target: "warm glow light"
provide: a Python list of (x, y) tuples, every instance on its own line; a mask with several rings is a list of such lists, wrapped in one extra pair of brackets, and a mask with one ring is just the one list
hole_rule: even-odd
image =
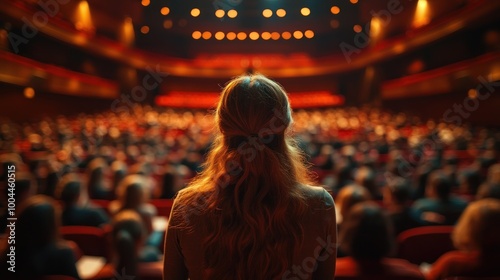
[(226, 38), (229, 40), (233, 40), (237, 38), (235, 37), (237, 37), (235, 32), (228, 32), (226, 36)]
[(330, 21), (330, 26), (334, 29), (338, 28), (340, 26), (340, 22), (338, 20), (334, 19)]
[(301, 9), (301, 14), (304, 16), (309, 16), (310, 14), (310, 9), (306, 7), (305, 7)]
[(304, 33), (305, 37), (310, 39), (314, 37), (314, 32), (311, 30), (306, 30)]
[(417, 28), (426, 25), (430, 22), (430, 11), (427, 0), (419, 0), (417, 4), (413, 22), (413, 27)]
[(353, 29), (356, 33), (360, 33), (362, 31), (362, 27), (359, 25), (355, 25), (354, 24)]
[(149, 6), (150, 2), (150, 0), (142, 0), (141, 3), (144, 7)]
[(225, 13), (225, 11), (221, 9), (217, 9), (215, 13), (216, 17), (220, 18), (224, 17)]
[(262, 13), (264, 17), (268, 18), (272, 16), (273, 14), (272, 10), (268, 9), (264, 9)]
[(370, 23), (370, 34), (371, 38), (375, 40), (375, 41), (379, 39), (382, 33), (382, 21), (379, 17), (373, 16)]
[(196, 40), (201, 38), (202, 34), (200, 31), (194, 31), (192, 34), (193, 39), (197, 39)]
[(286, 11), (283, 9), (279, 9), (276, 11), (276, 15), (279, 17), (282, 17), (286, 16)]
[(212, 34), (210, 33), (212, 32), (206, 31), (202, 34), (203, 39), (207, 40), (211, 38)]
[(173, 27), (173, 21), (169, 19), (167, 20), (165, 20), (163, 24), (163, 26), (165, 29), (169, 29)]
[(199, 16), (201, 12), (200, 9), (196, 8), (193, 8), (191, 11), (191, 16), (196, 17), (198, 17)]
[(33, 98), (35, 94), (35, 90), (31, 87), (26, 87), (23, 92), (25, 97), (29, 99)]
[(478, 95), (478, 91), (475, 89), (470, 89), (468, 92), (468, 97), (471, 99), (476, 99)]
[(140, 30), (142, 34), (143, 33), (144, 34), (148, 34), (150, 30), (151, 29), (147, 26), (142, 26)]
[(271, 34), (271, 38), (274, 40), (278, 40), (280, 37), (280, 33), (276, 32), (272, 32)]
[(164, 15), (168, 15), (170, 13), (170, 9), (167, 7), (162, 7), (160, 11), (161, 14)]
[(350, 0), (351, 3), (354, 4), (358, 3), (358, 0)]
[(254, 31), (255, 32), (251, 32), (249, 35), (249, 37), (251, 40), (255, 40), (259, 39), (259, 33)]
[(262, 39), (267, 40), (271, 39), (271, 33), (269, 32), (263, 32), (261, 35)]
[(87, 1), (80, 1), (77, 7), (75, 17), (75, 27), (79, 30), (83, 30), (88, 32), (92, 32), (94, 29), (92, 21), (92, 19), (89, 6)]
[(227, 16), (230, 18), (235, 18), (238, 14), (238, 12), (236, 10), (232, 9), (227, 12)]
[(134, 28), (131, 17), (127, 17), (124, 21), (121, 28), (119, 37), (119, 41), (125, 45), (128, 46), (132, 46), (135, 40), (135, 35)]
[(299, 39), (303, 38), (303, 33), (300, 31), (295, 31), (293, 35), (296, 39)]
[(226, 35), (222, 32), (220, 31), (215, 33), (215, 38), (218, 40), (223, 40), (225, 36)]
[(336, 14), (335, 15), (340, 13), (340, 8), (337, 6), (332, 6), (330, 11), (331, 11), (332, 14)]
[(290, 39), (292, 36), (292, 34), (290, 32), (286, 31), (282, 33), (282, 38), (286, 40)]
[(240, 32), (237, 34), (237, 38), (240, 40), (245, 40), (247, 36), (248, 35), (244, 32)]

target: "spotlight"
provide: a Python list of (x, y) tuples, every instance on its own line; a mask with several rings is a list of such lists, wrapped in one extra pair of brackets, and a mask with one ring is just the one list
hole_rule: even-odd
[(197, 40), (201, 38), (202, 34), (200, 31), (194, 31), (192, 34), (192, 38)]
[(212, 32), (206, 31), (202, 34), (203, 39), (207, 40), (211, 38), (212, 34), (210, 33)]
[(237, 34), (237, 38), (240, 40), (245, 40), (247, 38), (247, 34), (244, 32), (240, 32)]
[(292, 34), (290, 32), (286, 31), (282, 33), (282, 38), (286, 40), (290, 39), (292, 36)]
[(360, 33), (362, 31), (362, 27), (359, 25), (355, 25), (354, 24), (353, 29), (356, 33)]
[(311, 30), (306, 30), (304, 33), (305, 37), (310, 39), (314, 37), (314, 32)]
[(227, 16), (230, 18), (235, 18), (238, 14), (238, 12), (236, 10), (232, 9), (227, 12)]
[(216, 17), (220, 18), (224, 17), (225, 13), (225, 11), (221, 9), (217, 9), (215, 13)]
[(215, 33), (215, 38), (218, 40), (223, 40), (225, 36), (226, 35), (222, 32), (220, 31)]
[(147, 26), (142, 26), (140, 30), (142, 34), (143, 33), (144, 34), (148, 34), (150, 30), (151, 29)]
[(272, 10), (268, 9), (264, 9), (262, 13), (265, 18), (270, 18), (273, 14)]
[(237, 36), (235, 32), (228, 32), (226, 36), (227, 39), (230, 40), (235, 40)]
[(332, 6), (330, 12), (331, 10), (331, 13), (336, 15), (340, 13), (340, 8), (337, 6)]
[(293, 34), (293, 35), (296, 39), (300, 39), (303, 38), (303, 33), (300, 31), (295, 31)]
[(251, 32), (249, 35), (249, 38), (252, 40), (257, 40), (259, 37), (259, 33), (254, 31), (255, 32)]
[(272, 32), (271, 34), (271, 38), (274, 40), (278, 40), (280, 37), (280, 33), (276, 32)]
[(282, 17), (286, 16), (286, 11), (283, 9), (279, 9), (276, 11), (276, 15), (279, 17)]
[(167, 7), (162, 7), (160, 11), (161, 14), (164, 15), (168, 15), (170, 13), (170, 9)]
[(262, 39), (267, 40), (271, 39), (271, 33), (269, 32), (263, 32), (261, 35)]

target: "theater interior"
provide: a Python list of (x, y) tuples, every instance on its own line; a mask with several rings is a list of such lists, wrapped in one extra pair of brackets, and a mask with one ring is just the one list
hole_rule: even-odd
[[(464, 249), (457, 244), (458, 227), (473, 204), (488, 200), (500, 201), (500, 1), (494, 0), (62, 0), (0, 0), (0, 199), (0, 231), (2, 279), (101, 279), (163, 279), (163, 242), (174, 197), (201, 171), (214, 136), (214, 110), (223, 87), (232, 78), (245, 74), (262, 74), (282, 85), (286, 91), (293, 111), (292, 136), (306, 155), (315, 184), (324, 187), (336, 201), (338, 225), (349, 222), (348, 209), (359, 203), (374, 202), (390, 220), (392, 249), (383, 258), (393, 260), (403, 260), (417, 269), (421, 276), (365, 274), (351, 262), (351, 251), (339, 246), (335, 279), (451, 279), (436, 273), (441, 256)], [(73, 252), (77, 273), (62, 273), (23, 274), (22, 269), (31, 269), (31, 264), (24, 264), (22, 240), (30, 240), (34, 233), (21, 224), (35, 215), (22, 219), (23, 203), (43, 194), (63, 214), (53, 226), (59, 239), (67, 240)], [(133, 269), (120, 271), (123, 251), (113, 240), (115, 221), (127, 199), (129, 181), (138, 180), (139, 175), (142, 186), (140, 209), (148, 208), (148, 256), (139, 255)], [(500, 277), (500, 270), (480, 262), (477, 274), (449, 275), (471, 279)], [(10, 238), (15, 230), (17, 239), (17, 276), (8, 270)], [(70, 206), (89, 210), (85, 219), (69, 215)], [(411, 212), (415, 220), (402, 222), (402, 208)], [(446, 203), (431, 190), (445, 188)], [(9, 215), (18, 217), (16, 229), (9, 227)], [(492, 243), (497, 257), (500, 253), (499, 236)], [(430, 200), (446, 204), (427, 209)], [(15, 188), (10, 183), (11, 173), (16, 175)], [(401, 196), (396, 190), (405, 189), (409, 192)], [(500, 232), (492, 226), (488, 232)]]

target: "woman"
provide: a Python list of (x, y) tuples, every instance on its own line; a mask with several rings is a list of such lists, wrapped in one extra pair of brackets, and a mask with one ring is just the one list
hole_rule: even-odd
[(79, 279), (75, 264), (76, 261), (74, 251), (65, 243), (59, 239), (58, 233), (60, 217), (60, 213), (53, 200), (47, 196), (37, 195), (29, 198), (21, 204), (18, 210), (18, 217), (15, 226), (15, 274), (8, 271), (6, 266), (10, 266), (7, 261), (9, 250), (13, 244), (6, 244), (6, 251), (2, 250), (2, 255), (0, 258), (2, 271), (0, 274), (0, 279), (39, 279), (44, 276), (53, 275), (64, 275)]
[(349, 255), (349, 257), (339, 258), (337, 262), (337, 270), (336, 279), (425, 279), (419, 270), (418, 266), (412, 264), (405, 260), (386, 257), (391, 253), (394, 246), (394, 240), (391, 223), (388, 217), (376, 203), (372, 202), (363, 202), (355, 205), (346, 217), (339, 234), (339, 238), (341, 242), (340, 249)]
[(461, 217), (452, 234), (453, 244), (460, 250), (449, 252), (440, 257), (432, 267), (427, 279), (443, 279), (455, 277), (500, 277), (500, 269), (498, 265), (500, 257), (500, 200), (490, 198), (473, 202), (468, 206)]
[(228, 83), (223, 91), (215, 113), (218, 132), (212, 148), (208, 155), (204, 170), (187, 188), (180, 191), (174, 203), (166, 235), (164, 265), (164, 279), (215, 279), (219, 280), (232, 279), (333, 279), (336, 259), (336, 226), (333, 199), (323, 188), (309, 186), (308, 173), (302, 156), (292, 139), (287, 133), (292, 122), (290, 105), (286, 94), (281, 86), (261, 75), (241, 76)]

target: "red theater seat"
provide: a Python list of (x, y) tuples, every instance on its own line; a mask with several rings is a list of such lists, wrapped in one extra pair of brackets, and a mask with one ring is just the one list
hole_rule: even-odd
[(81, 226), (64, 226), (60, 228), (60, 234), (64, 239), (72, 241), (76, 243), (83, 253), (84, 255), (105, 257), (109, 260), (111, 255), (108, 240), (108, 233), (109, 229), (105, 228), (105, 229), (95, 227)]
[(149, 202), (157, 208), (158, 214), (160, 216), (164, 216), (168, 218), (170, 216), (170, 212), (173, 204), (173, 199), (154, 199)]
[(403, 232), (397, 237), (398, 251), (398, 257), (407, 260), (412, 263), (416, 264), (420, 264), (424, 262), (429, 263), (434, 263), (439, 257), (445, 253), (455, 249), (451, 238), (451, 234), (453, 230), (454, 226), (427, 226), (407, 230)]

